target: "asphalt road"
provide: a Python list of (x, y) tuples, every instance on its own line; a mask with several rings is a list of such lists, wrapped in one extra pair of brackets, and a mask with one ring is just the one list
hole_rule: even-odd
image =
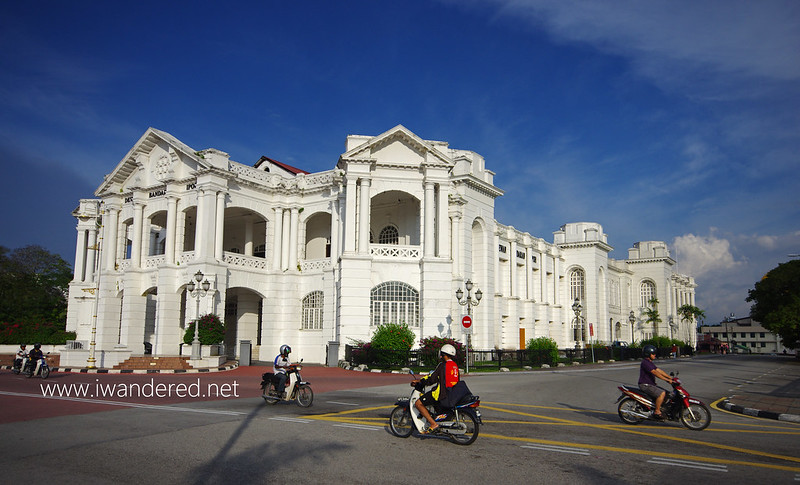
[[(465, 379), (474, 393), (481, 395), (483, 422), (478, 440), (471, 446), (459, 446), (439, 437), (394, 438), (386, 424), (396, 397), (410, 394), (407, 376), (360, 373), (331, 369), (307, 369), (306, 376), (315, 391), (314, 405), (306, 410), (288, 402), (268, 407), (258, 395), (258, 369), (200, 375), (154, 375), (130, 376), (55, 374), (46, 381), (0, 374), (1, 431), (0, 468), (7, 483), (34, 476), (53, 483), (266, 483), (304, 481), (311, 483), (411, 483), (452, 480), (474, 483), (648, 483), (664, 480), (724, 480), (729, 483), (786, 483), (800, 480), (800, 425), (755, 418), (712, 409), (713, 424), (701, 433), (688, 430), (676, 423), (622, 424), (616, 414), (617, 384), (636, 382), (639, 363), (631, 362), (524, 373), (472, 375)], [(731, 389), (778, 366), (772, 361), (746, 357), (738, 359), (682, 359), (657, 363), (667, 371), (678, 371), (688, 392), (709, 404), (730, 394)], [(139, 392), (149, 383), (177, 391), (179, 384), (195, 384), (206, 393), (228, 386), (228, 397), (154, 396), (89, 396), (89, 392), (131, 391), (130, 383), (139, 383)], [(45, 397), (41, 385), (85, 384), (87, 396), (65, 398)]]

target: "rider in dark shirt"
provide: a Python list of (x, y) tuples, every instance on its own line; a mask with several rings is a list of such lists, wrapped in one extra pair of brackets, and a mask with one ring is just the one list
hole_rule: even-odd
[(656, 385), (655, 379), (656, 377), (672, 384), (673, 380), (667, 373), (656, 367), (654, 362), (656, 351), (655, 347), (651, 345), (646, 345), (643, 350), (643, 359), (640, 366), (640, 375), (638, 383), (640, 389), (655, 400), (655, 408), (652, 415), (656, 419), (663, 419), (661, 412), (661, 405), (663, 404), (666, 394), (666, 390)]

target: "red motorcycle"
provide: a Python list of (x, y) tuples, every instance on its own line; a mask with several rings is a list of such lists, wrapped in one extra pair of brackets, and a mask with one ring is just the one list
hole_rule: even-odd
[[(700, 400), (690, 397), (689, 393), (682, 387), (680, 380), (671, 372), (673, 392), (668, 392), (662, 405), (661, 409), (663, 417), (670, 421), (679, 421), (690, 430), (700, 431), (708, 427), (711, 421), (711, 413), (707, 406)], [(636, 386), (622, 385), (618, 387), (622, 394), (617, 400), (619, 417), (625, 424), (637, 424), (645, 420), (656, 420), (653, 415), (654, 401)]]

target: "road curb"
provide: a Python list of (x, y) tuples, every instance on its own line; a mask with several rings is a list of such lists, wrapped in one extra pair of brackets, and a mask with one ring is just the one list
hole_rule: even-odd
[(726, 399), (718, 405), (722, 408), (728, 411), (755, 417), (771, 419), (796, 423), (800, 423), (800, 416), (792, 414), (783, 413), (761, 410), (754, 408), (749, 408), (739, 405), (733, 403)]
[[(51, 372), (75, 373), (98, 374), (181, 374), (208, 373), (232, 370), (238, 368), (240, 364), (236, 363), (231, 365), (221, 366), (214, 368), (184, 369), (137, 369), (133, 370), (127, 369), (109, 369), (97, 368), (93, 369), (85, 368), (68, 368), (52, 367)], [(12, 366), (4, 365), (0, 369), (7, 370), (11, 370)]]

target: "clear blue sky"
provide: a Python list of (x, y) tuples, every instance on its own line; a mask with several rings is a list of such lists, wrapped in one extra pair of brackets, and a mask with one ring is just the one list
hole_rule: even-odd
[(638, 240), (666, 240), (682, 272), (695, 276), (699, 284), (697, 303), (714, 323), (729, 313), (748, 314), (747, 291), (766, 272), (800, 248), (800, 1), (654, 1), (508, 0), (258, 2), (71, 1), (0, 2), (0, 202), (0, 245), (13, 248), (36, 243), (74, 262), (75, 221), (70, 215), (80, 198), (88, 198), (149, 126), (167, 131), (195, 149), (218, 147), (240, 163), (253, 164), (262, 154), (313, 172), (333, 168), (349, 134), (377, 135), (401, 123), (422, 137), (481, 153), (506, 195), (497, 200), (497, 220), (547, 240), (567, 221), (601, 222), (618, 259)]

